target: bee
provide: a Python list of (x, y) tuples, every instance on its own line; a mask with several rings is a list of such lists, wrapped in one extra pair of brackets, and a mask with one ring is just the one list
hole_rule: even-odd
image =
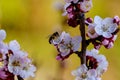
[(49, 38), (49, 43), (52, 44), (52, 41), (59, 37), (60, 36), (58, 32), (54, 32)]

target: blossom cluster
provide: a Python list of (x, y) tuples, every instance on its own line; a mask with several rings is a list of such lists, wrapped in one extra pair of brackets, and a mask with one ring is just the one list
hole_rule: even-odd
[(90, 50), (92, 51), (87, 51), (86, 54), (86, 64), (82, 64), (78, 69), (73, 71), (72, 74), (72, 75), (76, 76), (76, 79), (74, 80), (101, 80), (101, 75), (107, 70), (108, 64), (108, 63), (105, 56), (101, 54), (97, 54), (100, 52), (98, 50), (94, 49)]
[(14, 76), (20, 76), (22, 78), (27, 78), (31, 76), (33, 77), (34, 75), (35, 70), (36, 72), (36, 68), (32, 63), (31, 59), (28, 58), (28, 56), (27, 52), (24, 51), (20, 49), (20, 47), (19, 43), (15, 40), (10, 41), (8, 44), (3, 41), (6, 37), (6, 33), (5, 30), (0, 30), (0, 65), (1, 63), (0, 68), (0, 80), (14, 80)]
[[(79, 25), (80, 33), (81, 31), (81, 36), (71, 37), (68, 33), (64, 32), (63, 32), (60, 34), (57, 32), (52, 35), (49, 40), (50, 44), (53, 44), (57, 49), (57, 50), (59, 53), (56, 58), (58, 60), (63, 60), (67, 58), (73, 53), (77, 54), (78, 56), (81, 60), (81, 66), (76, 70), (71, 73), (75, 76), (76, 76), (75, 80), (101, 80), (101, 77), (103, 73), (107, 70), (108, 65), (108, 61), (107, 61), (105, 56), (101, 54), (100, 55), (98, 50), (101, 48), (102, 44), (105, 48), (109, 49), (113, 47), (114, 45), (115, 39), (116, 41), (118, 30), (119, 32), (120, 19), (118, 16), (116, 16), (112, 18), (108, 17), (103, 19), (99, 16), (95, 16), (94, 19), (90, 18), (86, 18), (85, 20), (85, 16), (84, 14), (88, 12), (92, 7), (92, 0), (65, 0), (66, 3), (64, 7), (64, 11), (63, 15), (66, 15), (68, 19), (67, 22), (69, 26), (76, 27)], [(94, 49), (90, 50), (92, 51), (87, 50), (86, 52), (86, 50), (90, 43), (91, 43), (94, 45)], [(80, 44), (82, 41), (81, 47), (81, 51), (79, 51)], [(89, 26), (86, 29), (85, 27), (85, 26)], [(86, 40), (86, 36), (89, 37)], [(87, 29), (87, 32), (84, 30)], [(86, 34), (85, 36), (85, 32)]]
[(108, 17), (104, 19), (100, 18), (102, 17), (96, 16), (95, 15), (94, 22), (91, 18), (87, 18), (85, 22), (88, 26), (88, 29), (87, 34), (90, 39), (91, 39), (94, 46), (94, 48), (98, 49), (102, 46), (100, 45), (106, 46), (104, 47), (108, 49), (113, 47), (114, 45), (114, 41), (115, 41), (117, 37), (116, 33), (118, 32), (118, 27), (120, 23), (120, 18), (117, 16), (113, 17), (115, 18), (110, 18)]
[(64, 15), (67, 15), (68, 19), (68, 22), (69, 26), (76, 27), (79, 23), (80, 22), (79, 18), (81, 13), (85, 13), (89, 11), (92, 7), (92, 0), (65, 0), (66, 4), (64, 7), (65, 10)]
[(64, 32), (63, 31), (60, 35), (58, 32), (58, 37), (56, 34), (55, 38), (54, 38), (50, 40), (51, 44), (53, 44), (57, 49), (59, 53), (56, 58), (58, 60), (65, 60), (63, 59), (67, 58), (73, 53), (77, 51), (78, 51), (78, 48), (79, 50), (81, 40), (82, 40), (80, 36), (71, 37), (68, 33)]

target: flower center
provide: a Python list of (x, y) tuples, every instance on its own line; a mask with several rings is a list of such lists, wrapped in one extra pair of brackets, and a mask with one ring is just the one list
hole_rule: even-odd
[(20, 66), (20, 62), (15, 60), (12, 64), (14, 66)]
[(95, 33), (95, 31), (96, 30), (93, 29), (89, 30), (89, 33), (92, 35), (96, 34)]
[(67, 45), (67, 49), (71, 49), (72, 45), (73, 44), (67, 44), (66, 47)]
[(88, 69), (96, 69), (98, 67), (98, 63), (96, 59), (94, 57), (90, 56), (86, 56), (86, 65)]
[(108, 25), (104, 25), (103, 24), (102, 29), (104, 32), (108, 30), (109, 26)]
[(80, 76), (84, 79), (87, 77), (86, 73), (84, 73)]

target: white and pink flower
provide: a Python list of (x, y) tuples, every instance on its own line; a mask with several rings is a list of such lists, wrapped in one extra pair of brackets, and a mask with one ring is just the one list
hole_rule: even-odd
[(108, 38), (112, 37), (112, 33), (115, 32), (118, 27), (118, 25), (112, 21), (115, 19), (111, 18), (107, 18), (103, 19), (101, 17), (97, 16), (95, 16), (94, 21), (95, 26), (96, 24), (95, 29), (95, 30), (98, 35), (102, 35), (103, 37)]
[(106, 60), (105, 56), (104, 56), (100, 54), (97, 54), (100, 52), (98, 50), (94, 49), (90, 51), (87, 51), (86, 54), (86, 64), (81, 65), (78, 69), (72, 72), (72, 75), (76, 76), (76, 79), (74, 80), (101, 80), (101, 78), (100, 78), (103, 73), (107, 70), (108, 64), (107, 60)]
[(79, 3), (80, 5), (80, 10), (83, 12), (87, 12), (91, 10), (89, 9), (91, 9), (93, 5), (92, 4), (92, 0), (82, 0), (84, 1)]
[(4, 64), (2, 65), (0, 65), (0, 80), (14, 80), (14, 76), (17, 75), (15, 76), (20, 76), (22, 78), (27, 78), (31, 76), (34, 77), (34, 73), (36, 70), (35, 66), (31, 64), (33, 63), (32, 62), (28, 57), (27, 53), (21, 50), (20, 47), (19, 43), (15, 40), (9, 42), (9, 44), (4, 43), (4, 41), (3, 41), (6, 37), (6, 32), (4, 30), (0, 30), (0, 62)]
[(77, 77), (74, 79), (77, 80), (101, 80), (101, 79), (98, 75), (97, 77), (97, 73), (95, 69), (92, 69), (88, 70), (87, 66), (85, 64), (81, 65), (77, 70), (72, 71), (72, 75)]
[(97, 54), (100, 52), (98, 50), (94, 49), (90, 51), (88, 51), (87, 50), (86, 55), (87, 61), (90, 63), (87, 63), (87, 67), (90, 69), (96, 69), (98, 74), (101, 75), (102, 75), (102, 73), (106, 71), (108, 66), (108, 61), (107, 61), (105, 56), (101, 54)]
[[(72, 37), (67, 33), (66, 32), (62, 32), (61, 34), (55, 41), (59, 41), (59, 43), (55, 44), (57, 43), (54, 43), (54, 39), (53, 38), (53, 43), (57, 49), (59, 53), (57, 57), (55, 58), (58, 60), (63, 60), (68, 57), (71, 55), (69, 54), (73, 54), (71, 53), (78, 51), (78, 48), (79, 50), (81, 40), (82, 40), (80, 36)], [(58, 39), (59, 40), (57, 40), (57, 39)]]

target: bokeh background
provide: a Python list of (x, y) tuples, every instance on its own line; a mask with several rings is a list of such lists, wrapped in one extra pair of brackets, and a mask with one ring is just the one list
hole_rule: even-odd
[[(70, 33), (71, 35), (76, 36), (74, 35), (79, 35), (79, 31), (78, 28), (72, 28), (67, 26), (64, 22), (64, 18), (62, 15), (61, 10), (60, 12), (56, 6), (57, 2), (64, 3), (64, 1), (60, 0), (0, 0), (0, 27), (1, 29), (5, 29), (7, 33), (7, 37), (5, 41), (5, 42), (9, 42), (11, 40), (16, 39), (21, 44), (21, 48), (29, 53), (29, 56), (33, 59), (33, 63), (37, 66), (36, 76), (33, 78), (25, 79), (28, 80), (74, 80), (74, 78), (71, 74), (71, 71), (77, 68), (80, 64), (79, 58), (75, 55), (74, 54), (68, 59), (63, 63), (58, 62), (55, 58), (57, 54), (57, 52), (55, 48), (51, 45), (48, 42), (49, 35), (56, 31), (57, 30), (61, 29), (66, 31)], [(102, 76), (104, 80), (120, 80), (120, 49), (120, 33), (119, 33), (113, 49), (107, 50), (103, 47), (100, 49), (100, 53), (103, 53), (107, 58), (109, 62), (109, 67), (107, 72)], [(114, 17), (114, 15), (116, 15), (120, 16), (120, 0), (93, 0), (93, 7), (90, 12), (86, 14), (86, 17), (92, 17), (92, 18), (96, 15), (98, 15), (104, 18), (105, 17)], [(90, 45), (89, 50), (93, 47)], [(62, 79), (59, 78), (63, 77), (62, 78)]]

